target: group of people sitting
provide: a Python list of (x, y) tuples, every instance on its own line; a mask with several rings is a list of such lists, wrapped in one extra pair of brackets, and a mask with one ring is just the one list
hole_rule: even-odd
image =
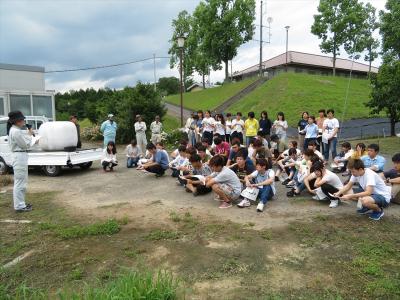
[[(201, 138), (197, 138), (198, 130), (197, 125), (188, 129), (188, 139), (181, 140), (178, 147), (169, 155), (161, 142), (147, 144), (145, 154), (142, 153), (135, 139), (126, 148), (128, 169), (134, 167), (145, 172), (155, 173), (157, 177), (162, 177), (169, 168), (179, 184), (184, 187), (187, 192), (197, 196), (213, 192), (216, 200), (220, 202), (219, 208), (230, 208), (234, 202), (239, 208), (249, 207), (257, 202), (256, 210), (261, 213), (267, 204), (277, 193), (275, 185), (278, 181), (288, 189), (286, 195), (291, 198), (307, 192), (317, 200), (330, 200), (329, 207), (334, 208), (342, 201), (352, 200), (357, 201), (357, 212), (361, 214), (369, 213), (370, 219), (379, 220), (384, 214), (383, 209), (388, 206), (391, 200), (400, 202), (400, 153), (393, 155), (394, 169), (384, 173), (385, 158), (379, 155), (379, 147), (376, 143), (366, 146), (360, 142), (353, 150), (349, 142), (342, 142), (340, 154), (336, 154), (336, 141), (338, 129), (338, 121), (322, 122), (322, 135), (313, 116), (304, 115), (308, 123), (299, 129), (299, 134), (305, 131), (304, 139), (293, 140), (286, 144), (286, 136), (278, 135), (271, 125), (274, 132), (271, 136), (259, 126), (267, 115), (264, 111), (260, 122), (254, 118), (254, 113), (248, 113), (249, 118), (243, 123), (241, 134), (236, 130), (227, 134), (226, 121), (224, 132), (215, 129), (222, 116), (218, 116), (214, 119), (206, 112), (202, 125)], [(329, 110), (328, 120), (333, 120), (333, 110)], [(326, 127), (330, 127), (330, 137), (325, 133)], [(237, 120), (241, 121), (241, 114), (237, 113)], [(115, 155), (113, 148), (108, 148), (111, 154)], [(329, 165), (329, 153), (333, 159)], [(308, 134), (309, 130), (313, 132), (312, 136)], [(337, 174), (342, 173), (342, 180)], [(213, 129), (211, 132), (207, 126)]]

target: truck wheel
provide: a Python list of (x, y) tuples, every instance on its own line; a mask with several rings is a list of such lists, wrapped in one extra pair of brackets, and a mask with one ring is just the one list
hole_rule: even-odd
[(49, 165), (43, 167), (43, 170), (46, 175), (51, 177), (55, 177), (59, 175), (61, 171), (61, 166)]
[(93, 162), (85, 162), (87, 163), (83, 163), (79, 164), (79, 167), (83, 170), (84, 170), (88, 169), (92, 166)]
[(0, 157), (0, 175), (4, 175), (8, 173), (8, 170), (9, 168), (2, 157)]

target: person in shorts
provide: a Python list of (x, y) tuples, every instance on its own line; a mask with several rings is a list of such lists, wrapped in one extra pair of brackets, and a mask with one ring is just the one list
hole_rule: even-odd
[(210, 160), (209, 165), (213, 172), (211, 175), (206, 178), (206, 186), (211, 187), (215, 195), (215, 199), (222, 202), (218, 208), (228, 208), (232, 207), (232, 201), (236, 200), (240, 197), (242, 184), (239, 179), (233, 171), (229, 168), (224, 165), (224, 158), (220, 155), (216, 155)]
[[(389, 205), (391, 198), (391, 188), (385, 184), (384, 180), (376, 173), (372, 170), (366, 167), (361, 159), (356, 159), (352, 160), (349, 160), (348, 167), (352, 175), (348, 183), (334, 195), (343, 200), (352, 200), (359, 201), (357, 213), (362, 214), (366, 214), (373, 210), (370, 214), (370, 219), (375, 220), (380, 220), (384, 215), (383, 209)], [(361, 188), (356, 190), (354, 194), (345, 194), (351, 189), (355, 183), (359, 184)]]
[(391, 185), (392, 189), (392, 202), (394, 202), (398, 204), (400, 204), (400, 153), (396, 153), (392, 158), (392, 161), (394, 165), (394, 168), (386, 172), (382, 173), (384, 179), (386, 183)]

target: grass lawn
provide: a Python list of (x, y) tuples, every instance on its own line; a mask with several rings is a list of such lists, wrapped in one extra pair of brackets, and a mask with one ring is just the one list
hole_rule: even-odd
[[(189, 92), (184, 94), (183, 97), (184, 107), (189, 109), (196, 110), (211, 110), (231, 97), (249, 85), (258, 78), (256, 77), (233, 83), (224, 83), (221, 87), (217, 87), (195, 92)], [(172, 95), (167, 97), (165, 101), (173, 104), (180, 105), (180, 95), (178, 94), (176, 95)]]
[(178, 128), (180, 128), (180, 119), (174, 117), (166, 114), (163, 118), (162, 120), (164, 131), (168, 133)]
[[(10, 207), (12, 194), (8, 193), (0, 197), (0, 219), (30, 219), (32, 224), (2, 223), (0, 227), (0, 266), (31, 250), (36, 251), (15, 266), (0, 270), (0, 299), (192, 299), (400, 299), (400, 237), (398, 233), (399, 218), (393, 215), (378, 222), (372, 222), (368, 218), (354, 214), (330, 216), (319, 214), (310, 219), (289, 223), (285, 226), (274, 229), (254, 229), (254, 223), (241, 224), (193, 215), (188, 211), (171, 211), (169, 216), (157, 223), (145, 224), (142, 219), (101, 220), (75, 215), (59, 206), (56, 193), (28, 193), (28, 201), (34, 203), (35, 209), (30, 214), (16, 215)], [(304, 204), (301, 200), (291, 200), (292, 209)], [(109, 212), (116, 210), (118, 206), (103, 208)]]
[[(235, 112), (240, 111), (245, 114), (250, 111), (255, 111), (257, 115), (264, 110), (268, 111), (271, 119), (275, 119), (277, 111), (283, 111), (287, 120), (291, 126), (296, 126), (302, 112), (307, 111), (317, 116), (318, 110), (322, 108), (326, 109), (333, 108), (338, 119), (342, 121), (345, 98), (348, 82), (348, 78), (340, 77), (311, 75), (307, 74), (288, 73), (284, 73), (275, 77), (261, 86), (232, 106), (228, 111)], [(369, 81), (365, 79), (354, 79), (353, 77), (350, 86), (347, 109), (345, 115), (345, 120), (370, 117), (369, 109), (363, 104), (369, 100), (369, 95), (371, 90)]]
[(400, 138), (398, 137), (386, 137), (388, 138), (384, 138), (376, 139), (378, 138), (373, 139), (353, 140), (349, 141), (354, 148), (357, 143), (363, 143), (367, 146), (370, 144), (374, 143), (379, 145), (380, 147), (380, 152), (384, 154), (392, 156), (393, 155), (400, 152)]

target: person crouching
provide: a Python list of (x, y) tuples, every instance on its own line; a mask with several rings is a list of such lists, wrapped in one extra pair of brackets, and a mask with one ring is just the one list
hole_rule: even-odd
[(146, 148), (151, 154), (153, 158), (152, 160), (143, 165), (143, 169), (151, 173), (155, 173), (156, 177), (160, 177), (164, 175), (166, 170), (169, 168), (169, 160), (168, 156), (164, 150), (157, 149), (155, 145), (153, 143), (149, 143)]
[(102, 166), (103, 168), (103, 172), (107, 172), (108, 171), (107, 169), (108, 167), (110, 172), (114, 171), (114, 167), (118, 165), (116, 154), (117, 153), (115, 144), (113, 141), (109, 141), (107, 144), (106, 150), (105, 148), (103, 151), (103, 157), (101, 161)]

